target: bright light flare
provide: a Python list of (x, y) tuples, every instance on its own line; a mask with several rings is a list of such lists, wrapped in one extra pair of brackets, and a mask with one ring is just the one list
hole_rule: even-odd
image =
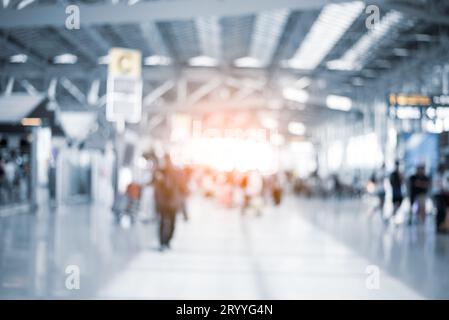
[(198, 165), (203, 165), (219, 171), (229, 171), (236, 170), (242, 172), (257, 170), (261, 172), (268, 172), (272, 170), (275, 163), (275, 156), (273, 148), (268, 142), (255, 141), (250, 139), (224, 138), (202, 138), (194, 139), (184, 146), (189, 154), (192, 163)]
[(291, 134), (300, 136), (305, 134), (306, 128), (304, 124), (300, 122), (297, 122), (293, 121), (288, 124), (288, 130)]
[(285, 99), (293, 101), (300, 103), (305, 103), (308, 101), (309, 97), (309, 96), (308, 92), (304, 90), (300, 90), (293, 88), (288, 87), (283, 89), (283, 95)]
[(334, 95), (328, 95), (326, 99), (326, 104), (328, 108), (336, 110), (345, 111), (349, 111), (352, 107), (352, 101), (350, 98), (342, 96)]
[(195, 67), (214, 67), (218, 65), (218, 61), (215, 58), (207, 56), (198, 56), (190, 59), (189, 60), (189, 65)]
[(167, 66), (171, 64), (171, 58), (170, 58), (166, 56), (156, 55), (151, 55), (153, 56), (149, 56), (144, 59), (144, 65), (151, 66)]
[(24, 54), (14, 54), (16, 55), (12, 55), (9, 59), (10, 63), (26, 63), (28, 59), (28, 56)]
[(65, 54), (58, 55), (54, 57), (53, 62), (53, 63), (58, 64), (74, 64), (77, 62), (78, 58), (77, 56), (69, 53), (63, 53)]

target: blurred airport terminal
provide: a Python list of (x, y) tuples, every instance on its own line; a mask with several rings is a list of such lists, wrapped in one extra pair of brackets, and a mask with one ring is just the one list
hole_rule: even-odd
[(449, 299), (449, 179), (449, 2), (445, 0), (55, 0), (2, 0), (0, 7), (0, 299)]

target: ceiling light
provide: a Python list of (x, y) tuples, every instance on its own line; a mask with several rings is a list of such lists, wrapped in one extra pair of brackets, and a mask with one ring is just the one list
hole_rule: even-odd
[(189, 62), (188, 62), (190, 66), (199, 67), (214, 67), (218, 65), (218, 63), (216, 59), (208, 56), (198, 56), (190, 59), (189, 58)]
[(287, 63), (289, 67), (299, 69), (312, 70), (316, 68), (348, 29), (360, 14), (365, 6), (363, 2), (359, 1), (337, 4), (330, 4), (326, 5), (312, 26), (309, 32), (292, 58)]
[(166, 66), (171, 64), (171, 58), (170, 58), (166, 56), (156, 55), (151, 55), (153, 56), (149, 56), (144, 59), (144, 65), (150, 66), (154, 66), (158, 65), (162, 66)]
[(290, 122), (288, 125), (288, 130), (291, 134), (296, 135), (304, 135), (306, 130), (306, 128), (304, 124), (300, 122)]
[(334, 95), (328, 95), (326, 99), (326, 104), (328, 108), (336, 110), (345, 111), (349, 111), (352, 107), (352, 101), (350, 98), (342, 96)]
[(53, 62), (53, 63), (58, 64), (75, 64), (77, 61), (78, 60), (77, 56), (69, 53), (65, 53), (54, 57)]
[(28, 58), (27, 55), (23, 54), (17, 54), (10, 56), (9, 61), (11, 63), (26, 63)]
[(252, 57), (247, 56), (249, 57), (244, 57), (237, 59), (234, 61), (234, 65), (237, 67), (246, 68), (259, 68), (263, 67), (263, 65), (259, 59)]
[(327, 69), (332, 70), (351, 70), (352, 66), (351, 64), (345, 61), (340, 59), (335, 59), (337, 60), (332, 60), (327, 62), (326, 65)]
[(370, 51), (375, 46), (379, 44), (382, 38), (391, 33), (391, 30), (400, 24), (403, 20), (403, 16), (401, 13), (394, 11), (390, 11), (376, 24), (375, 28), (370, 30), (365, 34), (348, 50), (345, 53), (341, 58), (332, 61), (327, 64), (327, 68), (334, 70), (348, 70), (350, 71), (361, 70), (367, 59), (370, 55)]
[(309, 96), (308, 92), (304, 90), (300, 90), (293, 88), (284, 88), (283, 91), (283, 95), (285, 99), (301, 103), (306, 103), (308, 100)]

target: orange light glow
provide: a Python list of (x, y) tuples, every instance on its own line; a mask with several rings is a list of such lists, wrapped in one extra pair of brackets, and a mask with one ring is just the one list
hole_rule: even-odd
[(22, 125), (25, 126), (40, 126), (42, 122), (40, 118), (23, 118), (21, 122)]

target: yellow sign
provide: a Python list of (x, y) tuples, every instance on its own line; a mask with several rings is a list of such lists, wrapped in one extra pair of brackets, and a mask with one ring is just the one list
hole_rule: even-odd
[(141, 52), (137, 50), (118, 48), (112, 48), (109, 52), (109, 65), (108, 70), (109, 76), (116, 77), (124, 76), (127, 77), (132, 77), (141, 78)]
[(430, 106), (432, 102), (430, 97), (428, 96), (420, 95), (416, 94), (412, 95), (398, 94), (390, 94), (389, 99), (390, 105), (395, 106), (393, 105), (406, 106)]

